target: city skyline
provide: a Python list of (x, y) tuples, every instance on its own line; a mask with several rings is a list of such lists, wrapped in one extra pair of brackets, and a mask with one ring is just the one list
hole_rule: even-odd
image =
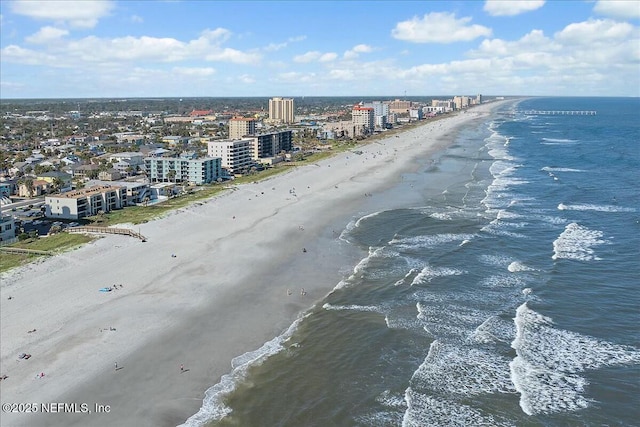
[(640, 1), (467, 1), (397, 2), (385, 1), (307, 2), (81, 1), (45, 1), (18, 0), (0, 2), (0, 98), (171, 97), (275, 96), (279, 97), (383, 95), (432, 96), (458, 94), (594, 96), (640, 96)]

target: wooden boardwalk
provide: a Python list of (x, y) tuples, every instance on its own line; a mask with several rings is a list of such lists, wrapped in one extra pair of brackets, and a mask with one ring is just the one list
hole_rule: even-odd
[(85, 233), (108, 234), (113, 234), (126, 235), (140, 239), (142, 242), (146, 242), (146, 238), (142, 235), (130, 229), (126, 228), (114, 228), (110, 227), (90, 226), (81, 226), (77, 227), (66, 228), (66, 231), (72, 233)]
[(49, 256), (54, 254), (50, 251), (46, 251), (30, 249), (11, 247), (0, 247), (0, 251), (8, 253), (24, 254), (37, 255), (45, 255)]

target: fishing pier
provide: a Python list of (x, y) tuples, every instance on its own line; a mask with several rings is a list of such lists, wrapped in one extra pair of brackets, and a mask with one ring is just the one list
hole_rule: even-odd
[(598, 113), (594, 110), (537, 110), (528, 110), (523, 112), (526, 115), (595, 115)]

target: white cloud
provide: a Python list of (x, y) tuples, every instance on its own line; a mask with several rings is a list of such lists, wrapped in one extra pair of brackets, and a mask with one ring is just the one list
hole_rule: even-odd
[(132, 15), (130, 18), (131, 22), (134, 23), (143, 23), (144, 21), (145, 20), (141, 17), (137, 15)]
[(32, 35), (25, 38), (28, 43), (37, 44), (42, 44), (49, 43), (53, 41), (57, 40), (69, 34), (69, 31), (49, 26), (43, 27), (37, 32)]
[(267, 51), (271, 52), (280, 50), (286, 47), (291, 43), (298, 42), (302, 41), (306, 39), (306, 36), (295, 36), (297, 37), (292, 37), (288, 38), (286, 42), (278, 43), (271, 43), (264, 48), (265, 51)]
[(330, 62), (336, 60), (336, 59), (338, 56), (337, 54), (332, 52), (330, 52), (322, 54), (318, 60), (320, 62)]
[[(42, 43), (41, 50), (28, 50), (13, 44), (2, 50), (2, 61), (17, 63), (49, 65), (67, 67), (76, 62), (105, 65), (113, 63), (145, 61), (163, 63), (193, 59), (244, 64), (254, 64), (261, 61), (261, 55), (254, 52), (245, 52), (220, 46), (222, 42), (229, 38), (230, 33), (225, 29), (205, 30), (199, 38), (185, 42), (172, 38), (161, 38), (145, 36), (137, 37), (102, 38), (94, 36), (73, 40), (62, 38), (68, 32), (51, 27), (45, 27), (27, 39), (32, 43)], [(58, 40), (58, 43), (48, 43), (52, 40)]]
[(373, 51), (372, 47), (365, 44), (360, 44), (355, 46), (351, 49), (347, 51), (343, 55), (345, 59), (354, 59), (358, 57), (360, 53), (369, 53)]
[(39, 65), (43, 64), (54, 65), (56, 64), (56, 57), (37, 51), (20, 47), (16, 45), (10, 45), (0, 50), (0, 57), (2, 61), (31, 65)]
[(355, 79), (363, 77), (355, 71), (350, 69), (343, 68), (341, 69), (335, 69), (329, 70), (327, 77), (330, 79), (350, 81), (357, 80)]
[(331, 52), (324, 53), (317, 51), (309, 51), (301, 55), (294, 56), (293, 61), (299, 63), (322, 62), (329, 62), (333, 61), (337, 58), (338, 54)]
[(194, 77), (199, 78), (213, 76), (216, 72), (215, 68), (208, 67), (174, 67), (172, 70), (174, 73), (189, 77)]
[(611, 42), (622, 41), (631, 37), (635, 33), (637, 38), (638, 31), (631, 24), (618, 22), (611, 20), (588, 20), (590, 21), (570, 24), (554, 36), (557, 40), (568, 44), (591, 45), (594, 43), (604, 43), (608, 44)]
[(594, 7), (594, 12), (603, 15), (617, 18), (632, 19), (640, 18), (640, 3), (636, 0), (599, 0)]
[(429, 14), (425, 14), (422, 19), (415, 17), (411, 20), (399, 22), (392, 31), (392, 36), (397, 39), (403, 40), (416, 43), (450, 43), (460, 41), (469, 41), (479, 37), (488, 37), (492, 33), (491, 29), (480, 25), (468, 25), (472, 18), (467, 17), (456, 19), (455, 14), (443, 12), (434, 12)]
[(97, 24), (99, 19), (107, 16), (114, 7), (114, 2), (110, 0), (85, 0), (81, 2), (72, 1), (50, 0), (14, 0), (11, 4), (11, 8), (14, 13), (39, 20), (48, 20), (78, 28), (93, 28)]
[(226, 41), (231, 37), (232, 33), (228, 30), (224, 28), (217, 28), (213, 30), (209, 29), (201, 31), (201, 37), (207, 40), (218, 44), (222, 43)]
[(486, 0), (484, 7), (484, 11), (493, 16), (513, 16), (538, 9), (544, 5), (545, 0)]
[(293, 60), (294, 62), (303, 63), (307, 63), (311, 62), (316, 61), (319, 59), (322, 54), (321, 52), (317, 51), (309, 51), (301, 55), (294, 56)]
[(246, 84), (252, 84), (256, 82), (256, 81), (252, 76), (247, 74), (243, 74), (238, 77), (241, 83)]
[(235, 49), (227, 48), (223, 48), (225, 49), (215, 51), (205, 56), (206, 61), (213, 61), (228, 62), (242, 64), (256, 64), (261, 61), (261, 56), (256, 53), (246, 53)]
[(273, 80), (279, 83), (293, 84), (300, 83), (310, 83), (316, 81), (319, 77), (314, 73), (289, 72), (277, 74)]

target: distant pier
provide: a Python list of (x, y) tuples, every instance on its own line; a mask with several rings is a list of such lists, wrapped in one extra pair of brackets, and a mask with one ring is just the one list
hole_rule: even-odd
[(537, 110), (528, 110), (523, 112), (526, 115), (595, 115), (598, 113), (594, 110)]

